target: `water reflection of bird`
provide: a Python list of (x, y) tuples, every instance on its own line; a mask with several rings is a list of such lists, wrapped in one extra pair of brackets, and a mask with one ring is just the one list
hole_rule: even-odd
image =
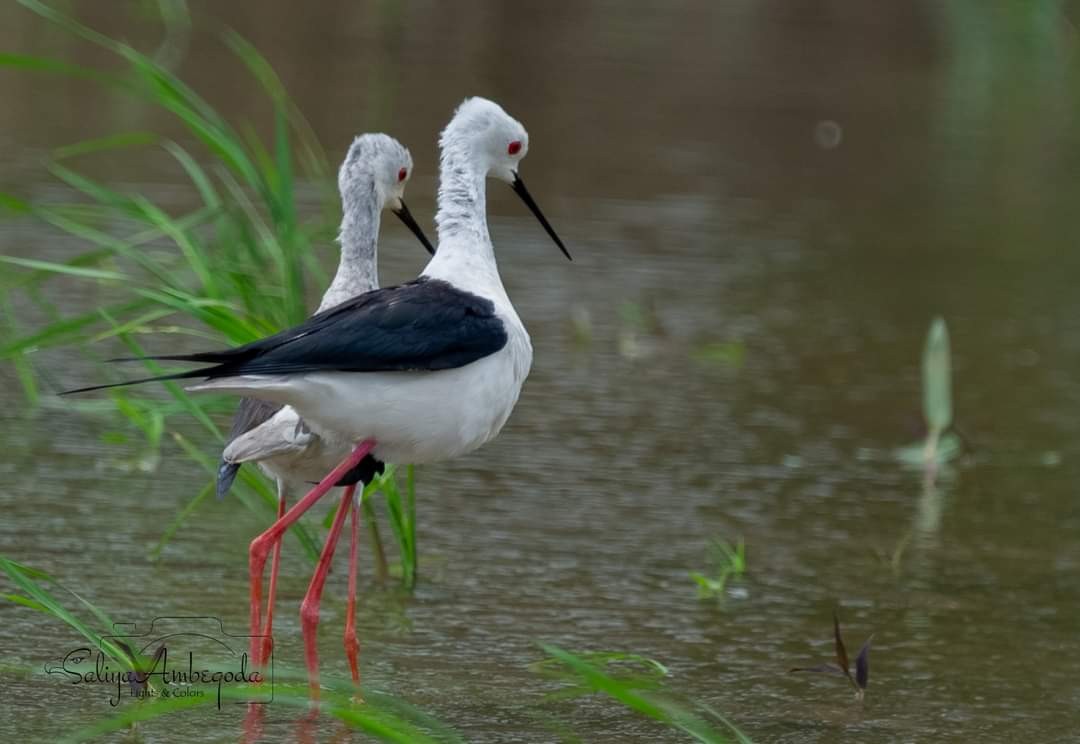
[[(208, 379), (190, 389), (237, 393), (294, 407), (314, 434), (339, 433), (355, 444), (351, 454), (271, 527), (250, 544), (252, 629), (257, 632), (264, 566), (269, 552), (290, 525), (369, 454), (384, 461), (419, 463), (438, 461), (469, 453), (495, 436), (509, 417), (531, 365), (531, 342), (502, 285), (487, 227), (484, 184), (489, 175), (510, 184), (568, 258), (569, 254), (530, 196), (517, 172), (529, 145), (525, 128), (491, 101), (471, 97), (460, 106), (442, 134), (437, 222), (439, 238), (438, 250), (419, 278), (403, 285), (371, 291), (318, 314), (298, 326), (232, 350), (158, 358), (209, 363), (213, 366), (151, 379)], [(301, 613), (309, 680), (315, 697), (318, 693), (315, 635), (318, 619), (317, 604), (310, 606), (311, 588)], [(323, 556), (316, 569), (313, 587), (328, 568)], [(334, 543), (340, 531), (341, 511), (327, 540)]]
[[(431, 254), (435, 251), (403, 201), (403, 192), (414, 167), (409, 151), (396, 140), (384, 134), (364, 134), (353, 141), (339, 171), (339, 188), (342, 200), (343, 216), (339, 236), (341, 250), (338, 269), (317, 310), (321, 312), (377, 287), (377, 244), (382, 209), (389, 208), (417, 237)], [(256, 462), (278, 485), (278, 518), (284, 514), (289, 490), (301, 484), (315, 483), (352, 452), (352, 444), (346, 437), (315, 434), (305, 427), (293, 407), (246, 397), (240, 402), (218, 472), (217, 491), (221, 497), (229, 490), (242, 462)], [(252, 642), (252, 661), (257, 665), (266, 661), (271, 647), (273, 615), (281, 546), (280, 539), (274, 549), (268, 592), (265, 623), (261, 629), (262, 648)], [(355, 483), (366, 483), (383, 470), (383, 464), (369, 455), (337, 484), (347, 488), (344, 497), (351, 509), (355, 509)], [(346, 615), (345, 644), (356, 679), (355, 604), (356, 550), (351, 549), (349, 572), (349, 598)], [(328, 540), (327, 548), (332, 554), (333, 546)]]

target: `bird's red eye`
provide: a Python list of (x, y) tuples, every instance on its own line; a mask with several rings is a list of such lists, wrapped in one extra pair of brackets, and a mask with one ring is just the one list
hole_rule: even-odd
[(407, 169), (405, 168), (401, 168), (398, 173), (398, 181), (400, 182), (405, 180), (408, 174)]
[(512, 141), (508, 147), (508, 153), (511, 155), (516, 155), (521, 149), (522, 145), (521, 141)]

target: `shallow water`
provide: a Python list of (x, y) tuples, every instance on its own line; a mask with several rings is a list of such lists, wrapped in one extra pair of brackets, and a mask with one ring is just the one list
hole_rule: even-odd
[[(523, 175), (576, 257), (568, 265), (512, 197), (493, 185), (491, 226), (507, 287), (534, 340), (536, 361), (520, 403), (501, 436), (477, 454), (419, 471), (421, 584), (413, 597), (374, 588), (367, 565), (359, 620), (365, 677), (484, 743), (556, 739), (536, 707), (553, 685), (528, 669), (543, 641), (576, 651), (629, 650), (666, 663), (671, 690), (722, 710), (759, 742), (1062, 741), (1078, 736), (1080, 688), (1073, 659), (1080, 598), (1080, 517), (1075, 500), (1080, 444), (1080, 275), (1076, 115), (1075, 32), (1058, 5), (1036, 14), (989, 13), (972, 1), (888, 9), (855, 2), (680, 5), (664, 11), (604, 2), (518, 7), (496, 2), (394, 8), (387, 4), (193, 3), (197, 29), (176, 44), (182, 74), (235, 117), (262, 117), (261, 96), (215, 40), (208, 18), (225, 20), (267, 54), (332, 156), (359, 130), (385, 128), (411, 147), (417, 166), (408, 201), (421, 221), (431, 216), (436, 132), (463, 95), (489, 94), (528, 125), (532, 142)], [(246, 620), (246, 543), (265, 523), (234, 500), (205, 502), (154, 564), (144, 554), (205, 478), (174, 446), (154, 475), (121, 472), (115, 462), (134, 453), (99, 443), (109, 423), (47, 400), (44, 410), (27, 411), (11, 370), (3, 367), (0, 553), (50, 572), (120, 619), (212, 614), (238, 633)], [(126, 128), (174, 126), (155, 112), (124, 110), (85, 87), (0, 71), (0, 95), (11, 102), (0, 126), (0, 188), (38, 199), (57, 195), (38, 158), (49, 147)], [(0, 647), (5, 685), (0, 737), (47, 740), (113, 712), (99, 693), (13, 672), (54, 661), (77, 640), (68, 629), (25, 608), (0, 603)], [(953, 342), (957, 422), (968, 443), (965, 456), (929, 489), (890, 452), (920, 437), (919, 360), (926, 328), (937, 313), (948, 319)], [(598, 699), (576, 706), (541, 707), (593, 742), (679, 740), (669, 731)], [(788, 668), (830, 658), (832, 606), (839, 604), (850, 651), (874, 633), (869, 693), (860, 707), (841, 679), (788, 675)], [(0, 9), (0, 48), (93, 61), (101, 59), (13, 4)], [(698, 601), (688, 572), (707, 568), (711, 539), (745, 537), (750, 573), (724, 601)], [(311, 568), (293, 544), (284, 565), (276, 640), (280, 659), (297, 665), (302, 657), (296, 609)], [(144, 740), (236, 740), (239, 715), (206, 710), (144, 724)], [(83, 247), (29, 221), (0, 221), (0, 253), (60, 259)], [(326, 674), (347, 674), (340, 647), (345, 577), (337, 571), (324, 598), (321, 649)], [(157, 32), (124, 5), (86, 5), (86, 20), (151, 47)], [(384, 284), (415, 275), (422, 259), (396, 225), (386, 231), (381, 254)], [(169, 202), (172, 176), (155, 162), (116, 162), (115, 180)], [(93, 380), (94, 370), (59, 351), (36, 360), (58, 387)], [(270, 706), (266, 740), (293, 741), (296, 711)], [(59, 285), (66, 310), (87, 309), (100, 299), (83, 284)], [(709, 357), (716, 344), (741, 345), (741, 364)], [(588, 318), (589, 340), (574, 330), (574, 319)]]

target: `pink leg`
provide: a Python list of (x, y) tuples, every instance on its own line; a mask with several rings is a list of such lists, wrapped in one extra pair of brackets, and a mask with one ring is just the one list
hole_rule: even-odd
[(319, 695), (318, 672), (317, 630), (321, 597), (337, 543), (354, 498), (355, 484), (345, 488), (341, 504), (329, 530), (323, 550), (302, 603), (300, 612), (307, 670), (312, 699), (318, 700)]
[(359, 644), (356, 632), (355, 623), (359, 529), (360, 511), (360, 504), (356, 499), (352, 499), (351, 509), (352, 513), (349, 558), (348, 594), (344, 638), (344, 644), (354, 686), (359, 690), (359, 669), (358, 664)]
[[(274, 547), (267, 597), (266, 623), (263, 631), (262, 648), (260, 658), (253, 660), (254, 664), (265, 666), (269, 659), (273, 644), (272, 633), (273, 613), (276, 595), (276, 585), (279, 571), (281, 550), (283, 538), (277, 541)], [(285, 487), (279, 483), (279, 495), (277, 516), (280, 520), (285, 515), (286, 495)]]
[(266, 561), (271, 547), (279, 541), (287, 529), (294, 523), (316, 502), (373, 449), (375, 442), (369, 439), (359, 443), (347, 459), (332, 471), (313, 489), (291, 508), (268, 529), (251, 542), (249, 549), (250, 608), (251, 656), (254, 661), (258, 656), (261, 625), (262, 581)]

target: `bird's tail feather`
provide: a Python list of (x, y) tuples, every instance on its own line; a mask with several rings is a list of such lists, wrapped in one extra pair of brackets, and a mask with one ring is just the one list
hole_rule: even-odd
[(233, 359), (236, 355), (234, 349), (223, 351), (201, 352), (186, 354), (145, 356), (133, 357), (123, 357), (108, 359), (107, 362), (112, 363), (143, 362), (148, 360), (159, 361), (175, 361), (220, 364)]
[(236, 477), (241, 466), (240, 463), (235, 463), (229, 462), (223, 459), (220, 463), (217, 471), (216, 492), (218, 500), (223, 499), (230, 489)]
[(151, 382), (198, 378), (210, 376), (220, 367), (205, 367), (203, 368), (176, 373), (167, 374), (114, 383), (90, 386), (62, 391), (58, 394), (63, 396), (119, 387), (129, 386)]

